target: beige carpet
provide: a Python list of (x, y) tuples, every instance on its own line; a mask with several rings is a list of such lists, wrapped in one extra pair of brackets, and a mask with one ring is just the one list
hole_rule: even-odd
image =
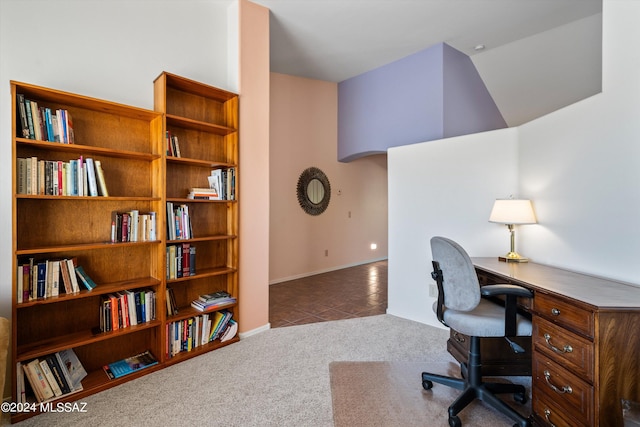
[[(421, 383), (421, 372), (426, 371), (451, 375), (459, 375), (459, 366), (454, 363), (382, 362), (332, 362), (329, 367), (334, 423), (335, 427), (391, 427), (426, 426), (431, 427), (448, 426), (447, 408), (460, 392), (437, 383), (429, 392), (423, 389)], [(486, 427), (512, 426), (513, 422), (505, 416), (485, 407), (480, 402), (474, 402), (459, 414), (463, 426)], [(530, 404), (521, 405), (513, 403), (514, 408), (523, 414), (530, 414)], [(508, 381), (522, 383), (529, 389), (530, 381), (523, 377), (511, 377)], [(504, 394), (503, 399), (510, 404), (513, 402), (512, 396)]]

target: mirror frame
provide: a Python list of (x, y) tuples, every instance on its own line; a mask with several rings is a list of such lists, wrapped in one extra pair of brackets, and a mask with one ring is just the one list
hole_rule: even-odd
[[(316, 216), (324, 212), (327, 208), (329, 204), (331, 193), (330, 183), (325, 173), (317, 167), (309, 167), (300, 174), (297, 184), (297, 195), (298, 201), (301, 207), (307, 214)], [(324, 195), (322, 199), (319, 203), (313, 203), (310, 199), (307, 190), (310, 182), (314, 180), (314, 179), (319, 181), (322, 185), (324, 189)]]

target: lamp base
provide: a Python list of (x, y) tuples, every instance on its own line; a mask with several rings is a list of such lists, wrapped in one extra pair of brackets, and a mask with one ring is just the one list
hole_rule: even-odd
[(505, 262), (524, 263), (529, 262), (528, 258), (524, 257), (519, 254), (515, 252), (509, 252), (507, 255), (503, 256), (499, 256), (497, 260)]

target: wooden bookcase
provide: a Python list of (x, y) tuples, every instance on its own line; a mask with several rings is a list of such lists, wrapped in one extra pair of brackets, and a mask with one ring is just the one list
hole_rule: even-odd
[[(237, 95), (164, 73), (155, 82), (155, 111), (147, 110), (28, 84), (12, 81), (12, 159), (14, 166), (12, 177), (13, 262), (12, 305), (12, 399), (17, 403), (17, 364), (72, 348), (88, 374), (82, 381), (83, 390), (53, 401), (74, 401), (186, 359), (237, 341), (237, 336), (223, 343), (218, 340), (169, 358), (167, 351), (169, 324), (203, 314), (189, 306), (201, 294), (222, 290), (238, 297), (238, 205), (235, 200), (213, 201), (191, 200), (187, 198), (189, 187), (205, 187), (212, 168), (237, 168), (237, 142), (238, 106)], [(105, 197), (28, 194), (19, 191), (19, 158), (34, 158), (66, 162), (79, 158), (101, 160), (109, 195)], [(81, 286), (81, 292), (18, 302), (17, 281), (23, 264), (30, 261), (65, 259), (74, 258), (98, 285), (91, 292)], [(67, 110), (72, 117), (75, 141), (69, 144), (22, 137), (18, 104), (19, 94), (43, 107)], [(100, 308), (105, 295), (128, 291), (150, 290), (155, 292), (155, 319), (109, 332), (100, 332)], [(127, 211), (156, 212), (156, 239), (135, 242), (113, 242), (111, 238), (112, 214)], [(167, 246), (186, 243), (196, 248), (196, 275), (167, 280)], [(172, 241), (167, 238), (167, 201), (190, 206), (194, 238)], [(158, 359), (157, 365), (117, 379), (109, 379), (102, 366), (148, 350)], [(180, 137), (182, 158), (166, 155), (165, 128)], [(180, 309), (177, 315), (167, 316), (166, 286), (172, 287)], [(15, 422), (37, 414), (33, 412), (14, 413), (10, 419)], [(220, 308), (231, 311), (236, 322), (238, 317), (237, 303)]]
[[(129, 290), (151, 289), (159, 296), (163, 284), (160, 269), (164, 261), (164, 253), (161, 240), (127, 243), (111, 243), (111, 212), (138, 210), (142, 212), (163, 212), (163, 195), (161, 181), (163, 163), (162, 142), (162, 115), (155, 112), (36, 86), (12, 81), (12, 155), (14, 170), (12, 177), (13, 197), (12, 210), (13, 228), (12, 359), (14, 368), (12, 377), (13, 401), (18, 402), (16, 387), (17, 375), (16, 365), (72, 347), (89, 375), (82, 381), (83, 391), (62, 397), (61, 401), (78, 399), (139, 376), (134, 374), (124, 380), (109, 380), (102, 368), (106, 364), (148, 350), (160, 355), (163, 325), (161, 317), (142, 324), (107, 333), (99, 331), (101, 299), (108, 294)], [(108, 197), (18, 194), (18, 158), (34, 158), (67, 162), (82, 157), (101, 161), (109, 193)], [(93, 291), (82, 290), (78, 293), (18, 302), (17, 295), (18, 265), (32, 258), (38, 260), (75, 258), (98, 285)], [(22, 137), (17, 101), (18, 94), (52, 110), (65, 109), (73, 118), (75, 144), (66, 144)], [(12, 421), (18, 421), (34, 413), (12, 414)], [(162, 228), (162, 218), (160, 214), (157, 221)]]
[[(188, 207), (191, 224), (192, 235), (186, 239), (165, 240), (165, 246), (186, 244), (195, 249), (196, 274), (166, 280), (166, 287), (172, 289), (179, 309), (177, 313), (165, 319), (167, 324), (192, 318), (203, 313), (191, 307), (190, 303), (201, 295), (223, 290), (238, 299), (238, 222), (237, 179), (228, 187), (233, 187), (233, 194), (222, 200), (192, 199), (188, 197), (192, 188), (209, 188), (208, 178), (214, 169), (225, 172), (234, 170), (237, 178), (238, 156), (238, 95), (163, 71), (154, 82), (154, 109), (163, 113), (166, 134), (178, 139), (180, 157), (176, 155), (167, 148), (165, 158), (165, 202)], [(166, 359), (165, 364), (174, 363), (236, 341), (238, 337), (223, 343), (217, 340)], [(231, 312), (235, 321), (239, 319), (237, 303), (220, 308)]]

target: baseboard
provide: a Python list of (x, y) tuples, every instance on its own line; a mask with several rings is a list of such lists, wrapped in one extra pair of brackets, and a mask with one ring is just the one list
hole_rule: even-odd
[(246, 338), (263, 332), (268, 330), (271, 329), (270, 323), (267, 323), (267, 324), (249, 331), (243, 332), (239, 334), (240, 339)]
[(343, 269), (362, 265), (369, 264), (374, 262), (383, 261), (388, 259), (388, 257), (383, 257), (381, 258), (373, 259), (350, 264), (332, 267), (324, 269), (311, 272), (303, 273), (296, 275), (282, 278), (274, 279), (269, 281), (269, 285), (271, 285), (298, 279), (325, 273)]

